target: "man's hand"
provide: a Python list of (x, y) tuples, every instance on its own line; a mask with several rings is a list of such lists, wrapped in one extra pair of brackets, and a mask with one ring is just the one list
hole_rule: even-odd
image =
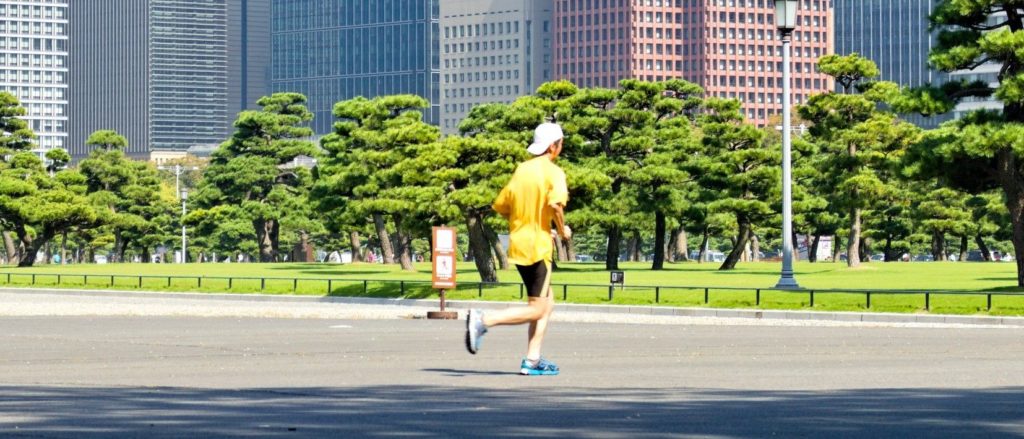
[(563, 239), (571, 239), (572, 235), (572, 232), (568, 225), (563, 225), (562, 233), (558, 234), (557, 228), (551, 228), (551, 234), (552, 238), (556, 238), (560, 237)]
[(564, 239), (570, 239), (572, 235), (571, 229), (565, 224), (564, 213), (564, 206), (558, 203), (550, 204), (554, 214), (553, 218), (555, 226), (552, 230), (553, 236), (558, 231)]

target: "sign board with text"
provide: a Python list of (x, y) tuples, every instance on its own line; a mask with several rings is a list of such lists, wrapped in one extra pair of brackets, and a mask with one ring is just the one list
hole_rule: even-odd
[(432, 272), (432, 286), (436, 289), (454, 289), (456, 285), (456, 229), (447, 227), (433, 227)]
[(610, 271), (610, 283), (615, 284), (624, 284), (624, 271)]

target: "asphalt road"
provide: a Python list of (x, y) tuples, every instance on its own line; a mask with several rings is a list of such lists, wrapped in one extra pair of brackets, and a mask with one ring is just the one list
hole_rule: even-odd
[(711, 326), (554, 323), (544, 352), (564, 370), (558, 377), (520, 377), (516, 373), (525, 341), (525, 327), (495, 328), (486, 336), (482, 352), (474, 357), (463, 350), (463, 322), (414, 320), (247, 319), (178, 317), (1, 317), (0, 322), (0, 435), (19, 437), (155, 437), (216, 436), (347, 437), (737, 437), (1024, 437), (1024, 329), (1003, 329)]

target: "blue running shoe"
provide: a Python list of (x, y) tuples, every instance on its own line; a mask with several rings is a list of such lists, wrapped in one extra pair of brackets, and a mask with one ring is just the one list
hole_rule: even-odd
[(543, 358), (541, 358), (536, 365), (532, 365), (529, 360), (525, 359), (522, 360), (520, 374), (532, 376), (539, 375), (559, 375), (559, 369), (557, 365)]
[(472, 308), (467, 314), (467, 326), (465, 339), (467, 350), (472, 354), (476, 354), (480, 348), (482, 337), (488, 331), (482, 320), (483, 316), (483, 312)]

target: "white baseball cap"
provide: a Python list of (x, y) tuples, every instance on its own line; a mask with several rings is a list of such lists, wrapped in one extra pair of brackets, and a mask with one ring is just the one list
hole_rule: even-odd
[(533, 142), (528, 148), (528, 152), (536, 156), (546, 153), (551, 145), (564, 137), (562, 129), (558, 124), (552, 123), (543, 123), (535, 129)]

